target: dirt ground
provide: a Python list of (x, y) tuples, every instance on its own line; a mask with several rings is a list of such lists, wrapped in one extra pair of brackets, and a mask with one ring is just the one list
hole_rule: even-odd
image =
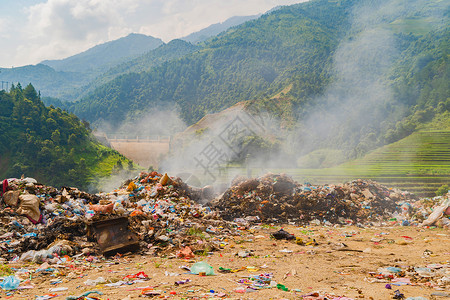
[[(73, 294), (77, 296), (87, 291), (101, 291), (104, 295), (90, 294), (101, 299), (139, 299), (151, 297), (141, 295), (142, 288), (151, 287), (160, 292), (155, 298), (186, 299), (211, 298), (244, 299), (393, 299), (395, 289), (399, 290), (406, 298), (423, 296), (427, 299), (446, 299), (441, 295), (450, 294), (449, 290), (438, 289), (425, 282), (398, 286), (391, 282), (392, 289), (385, 288), (386, 282), (369, 282), (376, 279), (371, 273), (382, 267), (399, 267), (405, 270), (408, 266), (417, 267), (424, 267), (431, 264), (450, 264), (450, 230), (436, 228), (428, 229), (413, 227), (381, 227), (359, 228), (354, 226), (336, 227), (313, 226), (307, 227), (286, 226), (284, 229), (302, 239), (305, 245), (298, 245), (295, 241), (275, 240), (269, 234), (281, 228), (267, 225), (247, 230), (242, 230), (241, 234), (222, 241), (224, 249), (208, 254), (198, 255), (192, 260), (156, 257), (152, 255), (129, 254), (122, 257), (95, 260), (91, 263), (83, 257), (78, 257), (60, 266), (52, 265), (55, 271), (31, 273), (31, 282), (21, 282), (21, 286), (30, 285), (34, 287), (9, 293), (2, 291), (0, 295), (2, 299), (40, 299), (36, 296), (57, 295), (54, 299), (65, 299)], [(284, 291), (275, 287), (246, 292), (246, 286), (237, 281), (263, 273), (272, 273), (274, 281), (284, 285), (290, 291)], [(122, 281), (125, 276), (135, 274), (142, 271), (149, 276), (149, 280), (126, 285), (108, 287), (104, 284), (89, 286), (84, 283), (88, 280), (95, 280), (102, 276), (108, 283)], [(190, 266), (197, 261), (205, 261), (213, 267), (216, 275), (210, 276), (194, 275), (179, 267)], [(38, 264), (19, 265), (9, 264), (18, 269), (37, 270)], [(236, 255), (239, 251), (249, 250), (253, 256), (242, 258)], [(322, 296), (328, 294), (335, 297), (320, 298), (305, 296), (318, 291)], [(241, 271), (229, 273), (219, 273), (219, 267), (228, 268)], [(186, 284), (175, 285), (175, 281), (190, 279)], [(54, 288), (68, 289), (62, 291), (50, 292)], [(349, 298), (336, 298), (340, 296)]]

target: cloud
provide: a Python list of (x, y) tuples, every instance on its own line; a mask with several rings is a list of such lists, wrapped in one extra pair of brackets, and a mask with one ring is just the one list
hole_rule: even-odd
[(6, 39), (10, 38), (10, 36), (9, 32), (5, 30), (1, 30), (1, 28), (8, 28), (10, 25), (10, 23), (8, 19), (6, 18), (0, 18), (0, 38), (2, 39)]
[(15, 35), (15, 39), (6, 39), (7, 46), (0, 50), (0, 66), (13, 64), (18, 65), (37, 63), (45, 59), (58, 59), (67, 57), (86, 50), (94, 45), (119, 38), (133, 32), (145, 34), (160, 38), (167, 42), (172, 39), (181, 37), (204, 28), (214, 23), (221, 22), (232, 16), (262, 13), (278, 5), (288, 5), (306, 0), (250, 0), (246, 1), (236, 0), (225, 1), (221, 0), (112, 0), (108, 1), (98, 0), (48, 0), (28, 7), (27, 6), (24, 20), (18, 19), (14, 20), (14, 26), (8, 25), (8, 31), (2, 26), (7, 26), (4, 19), (0, 19), (0, 37), (6, 37)]

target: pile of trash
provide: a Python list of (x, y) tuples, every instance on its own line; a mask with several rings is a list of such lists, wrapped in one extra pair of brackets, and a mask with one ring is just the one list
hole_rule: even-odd
[[(203, 206), (192, 200), (199, 197), (199, 190), (190, 188), (178, 178), (171, 178), (166, 174), (152, 172), (141, 174), (135, 178), (127, 181), (119, 188), (109, 193), (91, 194), (69, 187), (58, 189), (40, 184), (33, 178), (12, 179), (4, 180), (0, 189), (1, 194), (0, 213), (0, 260), (41, 262), (81, 253), (88, 255), (102, 253), (113, 250), (141, 249), (147, 253), (162, 253), (164, 249), (179, 248), (194, 242), (193, 250), (215, 249), (215, 245), (208, 242), (201, 243), (197, 240), (204, 240), (211, 233), (218, 234), (216, 227), (221, 226), (221, 230), (226, 230), (230, 226), (218, 219), (218, 215), (208, 207)], [(126, 234), (129, 241), (120, 240), (118, 237)]]
[(388, 188), (370, 180), (356, 180), (340, 185), (330, 185), (314, 186), (310, 184), (298, 184), (286, 175), (267, 174), (261, 177), (249, 179), (239, 178), (234, 180), (231, 187), (219, 198), (210, 204), (220, 211), (222, 218), (229, 220), (234, 220), (238, 218), (256, 219), (265, 222), (285, 222), (306, 223), (312, 221), (328, 224), (352, 224), (379, 221), (390, 216), (399, 209), (402, 204), (414, 202), (415, 196), (410, 193)]
[(409, 193), (387, 188), (372, 181), (357, 180), (341, 185), (314, 186), (309, 184), (298, 184), (286, 175), (268, 174), (259, 178), (236, 178), (229, 189), (224, 194), (205, 205), (198, 202), (211, 194), (210, 186), (200, 189), (190, 187), (180, 179), (156, 172), (144, 172), (134, 178), (126, 181), (121, 187), (109, 193), (90, 194), (74, 188), (65, 187), (60, 189), (40, 184), (33, 178), (9, 179), (0, 183), (0, 261), (31, 261), (40, 263), (78, 254), (91, 255), (96, 254), (113, 255), (118, 252), (137, 251), (147, 254), (173, 254), (175, 250), (186, 249), (185, 257), (197, 252), (208, 252), (216, 249), (231, 235), (238, 235), (242, 223), (255, 222), (304, 223), (311, 222), (319, 224), (353, 224), (373, 222), (392, 218), (402, 225), (421, 224), (428, 226), (435, 224), (449, 226), (449, 195), (438, 199), (414, 201), (414, 196)]

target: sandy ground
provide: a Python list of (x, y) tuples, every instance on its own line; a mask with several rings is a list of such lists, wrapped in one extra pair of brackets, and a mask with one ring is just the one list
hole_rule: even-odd
[[(277, 241), (270, 237), (270, 233), (281, 228), (264, 226), (255, 230), (243, 230), (241, 236), (230, 236), (229, 240), (224, 240), (224, 249), (205, 256), (197, 256), (191, 261), (175, 258), (163, 258), (150, 255), (129, 254), (120, 258), (102, 259), (90, 263), (83, 259), (73, 260), (57, 268), (57, 272), (47, 274), (39, 273), (32, 273), (31, 284), (33, 288), (13, 292), (8, 297), (5, 291), (1, 292), (1, 298), (20, 299), (32, 299), (49, 293), (50, 288), (68, 288), (67, 290), (53, 293), (59, 296), (53, 299), (64, 299), (71, 295), (79, 295), (87, 291), (97, 290), (103, 292), (101, 299), (140, 299), (149, 297), (141, 295), (142, 287), (152, 287), (162, 293), (158, 298), (182, 299), (187, 298), (212, 298), (220, 296), (232, 299), (304, 299), (301, 297), (316, 291), (357, 299), (393, 299), (394, 291), (398, 289), (407, 297), (420, 296), (430, 299), (445, 299), (432, 293), (450, 293), (450, 291), (438, 290), (425, 283), (399, 286), (392, 285), (392, 289), (385, 289), (386, 282), (368, 282), (374, 278), (368, 272), (376, 272), (378, 268), (398, 266), (405, 270), (409, 266), (423, 267), (430, 264), (448, 264), (450, 259), (450, 231), (445, 229), (425, 229), (414, 227), (382, 227), (360, 228), (351, 226), (347, 227), (323, 227), (319, 226), (305, 227), (285, 226), (286, 230), (302, 239), (306, 244), (314, 238), (318, 245), (299, 245), (292, 241)], [(273, 273), (273, 280), (286, 286), (290, 291), (273, 288), (244, 293), (235, 292), (246, 287), (237, 283), (239, 280), (263, 273)], [(92, 286), (85, 285), (85, 281), (102, 277), (108, 282), (118, 282), (128, 275), (136, 274), (142, 270), (151, 278), (149, 280), (119, 287), (108, 287), (103, 284)], [(214, 269), (216, 276), (202, 276), (190, 274), (179, 266), (190, 266), (196, 261), (207, 261)], [(243, 250), (249, 250), (254, 255), (243, 259), (235, 254)], [(219, 272), (220, 267), (244, 270), (225, 274)], [(9, 265), (18, 268), (36, 269), (37, 265)], [(189, 283), (176, 286), (175, 281), (190, 279)], [(348, 247), (338, 250), (336, 244), (345, 243)], [(431, 255), (424, 255), (424, 250), (430, 250)], [(293, 252), (279, 252), (284, 249), (290, 250)], [(28, 285), (24, 281), (21, 286)]]

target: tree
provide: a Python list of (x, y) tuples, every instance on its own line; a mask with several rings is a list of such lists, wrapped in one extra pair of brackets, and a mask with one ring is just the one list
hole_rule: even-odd
[(115, 166), (115, 169), (119, 171), (123, 170), (123, 165), (121, 160), (118, 160)]
[(58, 129), (56, 130), (52, 133), (51, 138), (55, 144), (55, 145), (59, 145), (61, 141), (61, 135), (59, 130)]

